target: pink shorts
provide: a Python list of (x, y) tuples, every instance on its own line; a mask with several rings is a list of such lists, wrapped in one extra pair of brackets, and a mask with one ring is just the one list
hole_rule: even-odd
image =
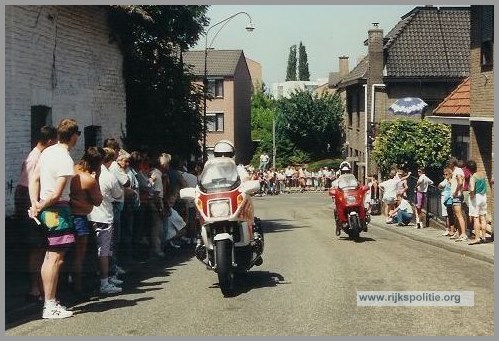
[(426, 192), (416, 192), (416, 208), (420, 209), (424, 207), (426, 203)]

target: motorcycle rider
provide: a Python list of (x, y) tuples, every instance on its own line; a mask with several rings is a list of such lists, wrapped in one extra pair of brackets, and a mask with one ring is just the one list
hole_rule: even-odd
[[(340, 163), (339, 172), (340, 173), (338, 177), (332, 182), (331, 188), (338, 188), (339, 186), (339, 182), (344, 181), (351, 183), (354, 179), (356, 186), (360, 186), (357, 180), (353, 174), (351, 172), (351, 166), (349, 162), (348, 161), (344, 161)], [(367, 204), (365, 204), (366, 216), (366, 222), (369, 223), (370, 221), (370, 215), (368, 209)], [(337, 231), (342, 229), (341, 228), (341, 227), (337, 225)], [(363, 231), (367, 231), (367, 223), (366, 225), (366, 226)]]
[[(227, 140), (221, 140), (216, 143), (214, 147), (213, 152), (215, 158), (224, 157), (231, 158), (233, 161), (235, 154), (235, 149), (231, 141)], [(263, 248), (263, 232), (261, 220), (255, 216), (254, 221), (254, 225), (253, 238), (257, 246)], [(241, 182), (245, 181), (250, 180), (250, 176), (242, 164), (236, 165), (237, 172)], [(198, 238), (196, 249), (200, 248), (204, 246), (201, 238)], [(262, 265), (260, 263), (256, 265)]]
[(349, 162), (347, 161), (342, 161), (339, 167), (339, 174), (335, 180), (331, 183), (331, 188), (337, 188), (339, 180), (345, 178), (344, 175), (347, 174), (351, 175), (351, 166)]

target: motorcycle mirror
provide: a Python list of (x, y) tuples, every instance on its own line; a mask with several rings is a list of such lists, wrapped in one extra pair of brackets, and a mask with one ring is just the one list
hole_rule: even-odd
[(185, 199), (194, 200), (195, 198), (195, 188), (191, 187), (187, 187), (189, 188), (184, 188), (180, 189), (180, 197), (181, 199)]
[(334, 188), (330, 188), (329, 193), (330, 196), (335, 196), (336, 189)]
[(241, 192), (247, 193), (248, 194), (252, 194), (257, 192), (260, 188), (260, 182), (257, 180), (249, 180), (242, 183), (240, 188)]

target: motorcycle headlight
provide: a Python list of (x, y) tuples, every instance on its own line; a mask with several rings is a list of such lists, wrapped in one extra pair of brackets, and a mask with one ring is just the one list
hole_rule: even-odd
[(216, 200), (218, 201), (213, 201), (209, 203), (209, 208), (210, 216), (217, 218), (220, 217), (226, 217), (230, 215), (230, 205), (229, 200)]
[(347, 196), (346, 197), (346, 201), (348, 204), (352, 204), (356, 202), (356, 200), (355, 196), (349, 196), (351, 195)]

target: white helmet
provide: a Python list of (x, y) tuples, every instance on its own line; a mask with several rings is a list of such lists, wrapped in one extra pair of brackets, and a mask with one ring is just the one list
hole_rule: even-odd
[(235, 150), (233, 144), (228, 140), (221, 140), (215, 144), (213, 152), (215, 157), (228, 157), (232, 158), (235, 154)]
[(351, 166), (349, 162), (345, 161), (343, 161), (340, 165), (340, 173), (342, 174), (346, 173), (350, 173), (351, 171)]

